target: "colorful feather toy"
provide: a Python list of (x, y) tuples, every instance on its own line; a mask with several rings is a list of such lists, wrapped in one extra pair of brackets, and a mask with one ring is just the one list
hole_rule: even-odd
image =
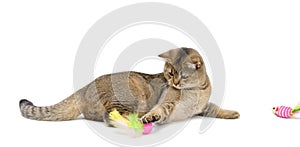
[(137, 113), (131, 114), (128, 115), (127, 119), (122, 116), (117, 110), (114, 110), (109, 113), (109, 116), (112, 121), (112, 125), (118, 128), (120, 128), (124, 130), (129, 134), (134, 137), (137, 137), (142, 135), (143, 134), (147, 134), (151, 133), (153, 127), (152, 123), (144, 124), (140, 122), (138, 118), (138, 114)]

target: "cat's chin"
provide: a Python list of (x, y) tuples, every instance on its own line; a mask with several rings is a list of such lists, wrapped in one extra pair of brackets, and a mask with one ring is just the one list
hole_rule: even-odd
[(176, 89), (181, 90), (185, 88), (186, 87), (175, 86), (177, 85), (172, 85), (172, 87), (174, 87)]
[(173, 86), (175, 85), (171, 86), (174, 87), (174, 88), (179, 90), (183, 89), (183, 87)]
[(182, 90), (187, 89), (185, 90), (197, 88), (199, 86), (181, 86), (181, 87), (174, 85), (171, 86), (175, 88), (175, 89)]

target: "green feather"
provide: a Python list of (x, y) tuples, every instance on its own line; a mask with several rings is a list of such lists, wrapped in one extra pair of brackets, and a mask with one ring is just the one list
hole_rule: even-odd
[(130, 127), (132, 127), (135, 131), (140, 132), (142, 132), (143, 128), (143, 124), (139, 121), (138, 114), (136, 113), (132, 113), (134, 114), (129, 114), (128, 118), (129, 124), (130, 122)]
[(292, 113), (294, 113), (300, 110), (300, 108), (294, 108), (292, 111)]

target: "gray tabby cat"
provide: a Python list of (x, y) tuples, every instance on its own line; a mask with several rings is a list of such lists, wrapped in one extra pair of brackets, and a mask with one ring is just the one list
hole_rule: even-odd
[(103, 121), (110, 125), (110, 121), (108, 115), (113, 109), (117, 109), (125, 117), (130, 113), (138, 113), (140, 118), (143, 123), (154, 122), (161, 124), (185, 119), (196, 115), (200, 115), (204, 116), (231, 119), (239, 118), (239, 112), (222, 109), (209, 101), (211, 93), (211, 85), (208, 76), (206, 72), (205, 65), (202, 58), (196, 50), (189, 48), (177, 48), (158, 55), (166, 60), (164, 72), (152, 75), (143, 73), (133, 72), (124, 72), (105, 75), (99, 77), (89, 84), (76, 92), (61, 102), (52, 106), (40, 107), (33, 105), (33, 103), (25, 99), (21, 100), (19, 104), (22, 115), (27, 118), (36, 120), (55, 121), (59, 121), (76, 119), (82, 113), (86, 119), (90, 120)]

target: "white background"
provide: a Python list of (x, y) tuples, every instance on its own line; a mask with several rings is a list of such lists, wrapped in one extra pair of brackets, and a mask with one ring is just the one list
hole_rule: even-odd
[[(300, 57), (300, 4), (296, 1), (263, 1), (259, 0), (245, 1), (189, 1), (173, 0), (169, 1), (159, 1), (172, 4), (187, 10), (197, 16), (208, 28), (215, 38), (220, 48), (224, 58), (227, 79), (225, 98), (222, 107), (238, 110), (241, 114), (241, 118), (237, 120), (217, 120), (209, 130), (203, 134), (198, 134), (200, 119), (195, 119), (179, 134), (174, 138), (160, 146), (169, 146), (173, 145), (184, 146), (194, 144), (193, 146), (253, 146), (257, 145), (278, 146), (295, 146), (299, 137), (293, 134), (299, 132), (300, 120), (287, 120), (276, 118), (271, 112), (271, 108), (275, 105), (295, 106), (300, 100), (299, 88), (300, 84)], [(53, 1), (45, 3), (38, 1), (12, 1), (0, 1), (0, 62), (1, 74), (0, 78), (1, 98), (1, 105), (0, 146), (87, 146), (91, 147), (108, 146), (114, 146), (94, 134), (85, 124), (82, 120), (63, 122), (41, 122), (29, 120), (22, 118), (19, 111), (18, 103), (21, 98), (26, 98), (33, 101), (37, 105), (46, 105), (53, 104), (61, 100), (73, 92), (73, 65), (77, 49), (81, 40), (89, 28), (99, 19), (106, 14), (120, 7), (142, 1), (126, 0), (113, 0), (109, 2), (91, 1)], [(95, 75), (100, 72), (97, 66)], [(137, 68), (141, 71), (147, 71), (146, 69)]]

